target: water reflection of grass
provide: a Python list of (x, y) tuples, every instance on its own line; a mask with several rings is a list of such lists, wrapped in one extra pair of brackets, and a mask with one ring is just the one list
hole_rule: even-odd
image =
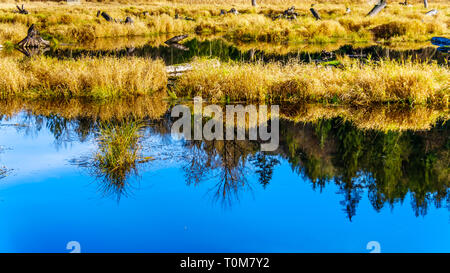
[(119, 120), (100, 121), (97, 127), (96, 134), (97, 149), (92, 155), (71, 161), (73, 164), (88, 170), (90, 175), (96, 178), (100, 191), (105, 195), (114, 195), (119, 201), (122, 195), (126, 195), (131, 186), (132, 179), (136, 181), (139, 176), (139, 169), (154, 158), (143, 156), (141, 142), (145, 125), (142, 120), (128, 119)]
[(126, 188), (127, 180), (132, 176), (138, 174), (138, 165), (152, 160), (142, 156), (141, 151), (142, 147), (140, 141), (144, 124), (143, 122), (129, 120), (129, 121), (117, 123), (111, 122), (103, 122), (99, 124), (98, 148), (92, 162), (92, 168), (98, 177), (104, 179), (104, 190), (107, 192), (112, 191), (122, 193)]

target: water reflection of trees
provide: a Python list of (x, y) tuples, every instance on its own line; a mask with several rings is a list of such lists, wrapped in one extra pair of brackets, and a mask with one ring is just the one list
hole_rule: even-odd
[(412, 198), (412, 205), (416, 215), (425, 215), (430, 204), (434, 204), (438, 207), (449, 202), (450, 170), (450, 160), (449, 155), (450, 149), (449, 128), (448, 124), (436, 127), (427, 132), (383, 132), (371, 130), (363, 131), (357, 129), (348, 122), (344, 122), (340, 119), (320, 121), (325, 124), (283, 127), (284, 141), (281, 146), (283, 155), (291, 164), (296, 171), (302, 174), (310, 180), (314, 188), (318, 185), (322, 187), (331, 182), (336, 183), (344, 197), (342, 203), (349, 218), (353, 217), (358, 203), (364, 190), (368, 190), (368, 197), (375, 210), (379, 210), (387, 204), (393, 207), (395, 203), (402, 202), (409, 192)]
[[(241, 141), (185, 141), (185, 156), (175, 160), (184, 161), (183, 168), (187, 185), (192, 186), (207, 182), (212, 186), (211, 192), (216, 199), (230, 204), (251, 187), (248, 177), (255, 177), (261, 186), (269, 190), (273, 173), (282, 158), (289, 163), (293, 171), (310, 183), (313, 189), (321, 190), (331, 183), (335, 184), (342, 197), (341, 205), (350, 219), (356, 215), (359, 202), (366, 195), (375, 210), (379, 211), (386, 206), (393, 207), (410, 196), (413, 209), (417, 215), (425, 215), (430, 207), (448, 206), (450, 202), (450, 135), (448, 123), (442, 123), (428, 130), (418, 131), (398, 131), (362, 130), (340, 117), (328, 119), (319, 119), (314, 122), (297, 122), (281, 120), (280, 145), (278, 150), (269, 154), (259, 152), (259, 142)], [(30, 128), (46, 128), (63, 143), (68, 139), (76, 139), (82, 141), (89, 139), (97, 139), (98, 147), (97, 153), (108, 154), (114, 145), (104, 145), (98, 142), (98, 119), (91, 119), (87, 117), (63, 118), (57, 115), (30, 115), (24, 118), (24, 123), (30, 123), (19, 130), (31, 130)], [(126, 182), (138, 176), (135, 168), (143, 159), (135, 161), (119, 173), (110, 175), (97, 158), (97, 164), (93, 161), (87, 161), (94, 170), (91, 174), (97, 177), (103, 177), (103, 191), (120, 193), (131, 185)], [(165, 117), (152, 122), (151, 128), (152, 134), (160, 135), (164, 139), (169, 137), (170, 120)], [(127, 148), (132, 153), (140, 155), (138, 142), (145, 141), (146, 136), (139, 135)], [(120, 127), (110, 132), (121, 133), (129, 122), (114, 123)]]
[(215, 184), (212, 190), (216, 199), (224, 201), (226, 204), (230, 204), (233, 200), (238, 199), (238, 193), (248, 187), (247, 178), (247, 168), (246, 166), (248, 157), (258, 149), (255, 143), (249, 143), (245, 141), (221, 141), (216, 140), (212, 141), (189, 141), (186, 145), (189, 152), (184, 169), (186, 181), (188, 185), (195, 185), (205, 180), (213, 178)]

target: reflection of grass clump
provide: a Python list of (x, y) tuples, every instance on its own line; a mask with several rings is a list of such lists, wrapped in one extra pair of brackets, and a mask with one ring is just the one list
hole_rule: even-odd
[(130, 175), (137, 175), (137, 165), (148, 161), (151, 159), (142, 157), (140, 139), (142, 136), (141, 132), (144, 125), (142, 122), (130, 121), (122, 123), (105, 122), (100, 124), (99, 129), (99, 135), (98, 139), (99, 145), (98, 151), (94, 157), (93, 165), (97, 176), (103, 178), (105, 183), (106, 191), (110, 190), (121, 193), (125, 188), (126, 182)]

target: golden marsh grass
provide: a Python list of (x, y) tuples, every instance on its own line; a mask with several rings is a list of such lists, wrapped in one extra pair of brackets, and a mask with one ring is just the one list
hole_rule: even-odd
[(369, 62), (364, 64), (348, 59), (342, 59), (342, 67), (334, 67), (312, 64), (291, 63), (286, 65), (282, 65), (277, 63), (257, 64), (220, 63), (213, 60), (199, 60), (193, 65), (194, 69), (182, 75), (177, 82), (175, 91), (178, 96), (190, 97), (199, 96), (215, 101), (271, 101), (275, 102), (288, 101), (329, 102), (344, 104), (363, 105), (396, 102), (412, 104), (419, 104), (442, 105), (447, 107), (450, 94), (450, 72), (448, 68), (434, 64), (430, 64), (407, 61), (401, 62), (391, 61)]
[(37, 57), (29, 59), (0, 58), (0, 96), (4, 98), (11, 97), (50, 98), (62, 97), (71, 98), (77, 97), (81, 98), (100, 99), (146, 95), (166, 90), (167, 78), (163, 61), (155, 61), (139, 58), (85, 58), (74, 60), (61, 60), (44, 57)]
[[(258, 7), (250, 7), (250, 1), (214, 1), (202, 0), (194, 1), (118, 1), (85, 2), (81, 5), (70, 6), (60, 2), (32, 2), (25, 4), (31, 14), (23, 15), (14, 13), (15, 3), (8, 1), (0, 4), (0, 43), (7, 41), (16, 42), (26, 35), (26, 27), (35, 23), (45, 36), (60, 41), (72, 41), (81, 42), (100, 37), (114, 37), (186, 32), (209, 33), (222, 33), (232, 39), (266, 41), (305, 41), (311, 43), (337, 42), (343, 39), (354, 41), (368, 41), (374, 39), (384, 41), (424, 41), (433, 36), (449, 34), (450, 6), (447, 1), (442, 0), (430, 2), (430, 7), (425, 9), (421, 1), (410, 1), (413, 7), (406, 7), (393, 2), (375, 17), (366, 17), (367, 12), (372, 8), (373, 4), (366, 1), (314, 1), (316, 10), (321, 14), (323, 20), (317, 22), (311, 15), (309, 9), (312, 1), (259, 1)], [(106, 22), (103, 18), (95, 16), (98, 10), (106, 11), (114, 18), (123, 19), (127, 16), (133, 17), (135, 23), (131, 25)], [(294, 4), (299, 15), (296, 20), (272, 20), (271, 16), (278, 14)], [(221, 9), (229, 10), (232, 6), (238, 9), (241, 14), (235, 15), (218, 16)], [(437, 16), (424, 16), (431, 7), (440, 10)], [(195, 19), (193, 21), (174, 18), (175, 14)], [(353, 11), (348, 15), (344, 13), (347, 6)], [(148, 12), (147, 17), (142, 14)]]

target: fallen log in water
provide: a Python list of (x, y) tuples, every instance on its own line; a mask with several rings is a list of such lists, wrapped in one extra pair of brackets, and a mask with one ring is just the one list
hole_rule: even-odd
[(187, 33), (186, 35), (178, 35), (173, 37), (166, 41), (164, 42), (167, 44), (177, 43), (183, 40), (188, 37)]
[(50, 45), (49, 41), (44, 40), (40, 35), (40, 34), (33, 23), (28, 30), (28, 32), (27, 37), (20, 41), (17, 45), (23, 48), (33, 48), (46, 47)]
[(189, 71), (191, 71), (193, 68), (191, 64), (182, 64), (180, 65), (167, 66), (166, 68), (166, 71), (169, 75), (169, 77), (174, 77), (181, 76), (182, 73)]
[(374, 8), (365, 16), (371, 16), (371, 17), (376, 15), (377, 14), (383, 9), (385, 8), (387, 4), (386, 0), (381, 0), (379, 3), (374, 6)]
[[(189, 63), (185, 63), (185, 64), (174, 65), (170, 66), (166, 66), (166, 72), (168, 75), (170, 80), (178, 77), (182, 75), (183, 73), (191, 71), (194, 69), (193, 65)], [(212, 67), (215, 68), (220, 67), (220, 65), (221, 65), (219, 61), (215, 62), (214, 62)]]

